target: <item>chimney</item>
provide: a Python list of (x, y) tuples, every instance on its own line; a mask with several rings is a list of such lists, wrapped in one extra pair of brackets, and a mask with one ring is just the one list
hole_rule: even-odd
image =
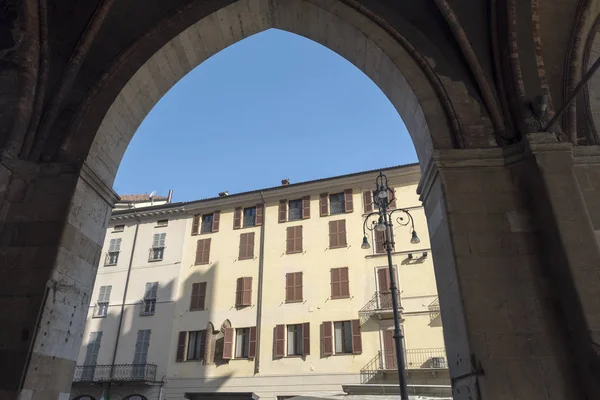
[(172, 199), (173, 191), (171, 188), (168, 193), (167, 199), (167, 203), (171, 203)]
[(281, 185), (284, 186), (286, 186), (290, 184), (290, 180), (288, 179), (282, 179), (281, 181)]
[(225, 192), (221, 192), (217, 195), (220, 197), (225, 197), (229, 195), (228, 191), (223, 191)]

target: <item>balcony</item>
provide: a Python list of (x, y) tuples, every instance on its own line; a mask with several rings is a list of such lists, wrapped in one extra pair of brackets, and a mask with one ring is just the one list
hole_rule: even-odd
[[(117, 364), (113, 366), (109, 365), (90, 365), (76, 366), (73, 382), (85, 383), (100, 382), (154, 382), (156, 379), (156, 374), (157, 366), (154, 364)], [(111, 373), (112, 366), (112, 375)]]
[[(380, 319), (388, 319), (393, 317), (393, 300), (392, 293), (388, 291), (384, 292), (377, 291), (373, 296), (369, 302), (358, 312), (362, 323), (364, 322), (373, 316), (377, 316)], [(397, 295), (398, 304), (401, 312), (403, 311), (402, 309), (399, 295)]]
[[(405, 353), (405, 363), (408, 377), (412, 379), (414, 383), (431, 382), (431, 377), (437, 378), (442, 382), (449, 378), (448, 373), (448, 366), (446, 360), (445, 348), (419, 348), (417, 349), (408, 349)], [(361, 383), (377, 383), (397, 381), (397, 363), (395, 350), (391, 349), (388, 351), (378, 351), (377, 355), (366, 364), (361, 370)]]

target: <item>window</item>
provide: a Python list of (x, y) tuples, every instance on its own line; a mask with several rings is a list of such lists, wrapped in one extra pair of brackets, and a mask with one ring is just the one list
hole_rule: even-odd
[(98, 317), (106, 317), (107, 315), (108, 308), (112, 286), (101, 286), (100, 288), (95, 316)]
[(335, 268), (331, 269), (331, 299), (349, 298), (349, 278), (348, 267), (344, 267), (342, 268)]
[(346, 235), (346, 220), (339, 220), (335, 221), (329, 221), (329, 248), (339, 248), (347, 246)]
[(237, 279), (236, 287), (236, 291), (235, 306), (238, 307), (250, 306), (252, 298), (252, 277), (243, 277)]
[(351, 321), (343, 321), (339, 322), (335, 322), (334, 325), (335, 351), (335, 353), (352, 353), (352, 336)]
[(197, 241), (195, 261), (194, 265), (209, 264), (210, 254), (210, 249), (211, 239), (209, 238), (207, 239), (202, 239)]
[(302, 226), (297, 226), (293, 227), (288, 227), (286, 233), (286, 254), (300, 253), (303, 251), (302, 242)]
[(155, 313), (155, 309), (157, 296), (158, 282), (148, 282), (146, 284), (144, 298), (144, 307), (141, 315), (152, 315)]
[(239, 255), (238, 258), (239, 260), (252, 259), (254, 258), (254, 246), (255, 232), (245, 233), (240, 235)]
[(137, 379), (144, 379), (146, 376), (146, 369), (147, 357), (149, 345), (151, 330), (138, 330), (137, 335), (133, 364), (131, 372), (132, 378)]
[(249, 358), (249, 352), (250, 332), (250, 328), (237, 328), (236, 331), (236, 345), (235, 358)]
[(369, 213), (373, 211), (373, 199), (372, 192), (370, 191), (364, 191), (363, 194), (363, 210), (365, 214)]
[(86, 353), (84, 361), (84, 366), (81, 373), (81, 380), (86, 381), (93, 381), (95, 376), (95, 370), (101, 341), (102, 337), (102, 332), (91, 332), (89, 337), (89, 341), (86, 349)]
[(330, 215), (340, 214), (345, 212), (345, 196), (343, 192), (339, 193), (329, 195), (330, 211)]
[(113, 228), (113, 232), (123, 232), (125, 227), (125, 225), (115, 225)]
[(207, 282), (201, 282), (192, 284), (191, 300), (190, 307), (190, 311), (199, 311), (205, 309), (205, 302), (206, 294)]
[(153, 239), (153, 244), (150, 250), (150, 254), (149, 261), (159, 261), (163, 259), (165, 246), (166, 233), (161, 233), (159, 234), (154, 234)]
[(186, 360), (201, 360), (204, 358), (206, 335), (206, 330), (202, 330), (198, 331), (192, 331), (188, 332), (188, 340), (187, 355)]
[(297, 272), (295, 273), (290, 273), (286, 274), (286, 303), (297, 302), (301, 302), (303, 299), (303, 272)]
[(303, 218), (303, 200), (301, 199), (296, 199), (298, 200), (293, 200), (289, 201), (288, 221), (290, 221), (299, 220)]
[(112, 239), (110, 240), (109, 249), (106, 257), (105, 264), (106, 265), (117, 265), (120, 251), (121, 238), (116, 238), (118, 239)]
[(212, 214), (204, 214), (202, 216), (201, 233), (209, 233), (213, 232), (214, 215)]
[(287, 356), (303, 355), (302, 348), (302, 324), (298, 324), (294, 325), (287, 325)]
[(168, 219), (164, 219), (162, 220), (158, 220), (156, 226), (159, 227), (163, 227), (168, 226)]
[(256, 226), (256, 207), (248, 207), (250, 208), (245, 208), (243, 211), (243, 227), (251, 227)]

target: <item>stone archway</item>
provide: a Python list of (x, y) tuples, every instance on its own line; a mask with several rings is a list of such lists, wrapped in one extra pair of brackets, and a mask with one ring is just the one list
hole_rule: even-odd
[[(38, 154), (44, 162), (31, 163), (2, 158), (2, 229), (0, 237), (4, 260), (3, 273), (20, 283), (1, 290), (0, 309), (23, 309), (22, 315), (1, 317), (8, 330), (1, 342), (0, 365), (12, 374), (2, 378), (0, 389), (11, 397), (35, 398), (65, 398), (75, 362), (105, 226), (116, 196), (110, 188), (122, 156), (136, 128), (153, 105), (178, 79), (208, 56), (249, 35), (273, 27), (304, 35), (334, 50), (362, 69), (385, 93), (403, 118), (415, 143), (423, 173), (420, 189), (428, 219), (455, 399), (534, 399), (599, 397), (599, 362), (592, 343), (598, 331), (596, 291), (600, 283), (595, 267), (600, 266), (600, 256), (593, 233), (600, 225), (589, 216), (600, 180), (597, 149), (574, 150), (551, 133), (533, 134), (521, 131), (522, 142), (497, 148), (506, 116), (501, 118), (482, 66), (449, 5), (443, 1), (435, 1), (449, 25), (462, 56), (456, 57), (454, 50), (428, 45), (434, 40), (414, 27), (410, 41), (398, 33), (404, 20), (378, 2), (370, 8), (355, 0), (225, 1), (206, 2), (213, 11), (193, 21), (201, 2), (190, 2), (160, 24), (145, 27), (144, 36), (124, 49), (104, 73), (69, 93), (74, 98), (86, 91), (81, 102), (58, 99), (70, 104), (60, 116), (53, 109), (58, 133), (42, 129), (31, 142), (33, 160)], [(461, 75), (462, 68), (435, 67), (448, 57), (458, 66), (466, 60), (472, 75)], [(109, 0), (94, 12), (100, 16), (109, 5)], [(567, 219), (559, 211), (567, 206), (569, 211)], [(425, 20), (406, 24), (411, 28)]]

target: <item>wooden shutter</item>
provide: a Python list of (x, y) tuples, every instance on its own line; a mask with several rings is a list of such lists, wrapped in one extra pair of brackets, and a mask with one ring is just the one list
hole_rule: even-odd
[(303, 323), (302, 326), (302, 355), (309, 355), (310, 353), (310, 324), (308, 323)]
[(364, 214), (369, 213), (373, 211), (373, 205), (372, 192), (370, 191), (364, 191), (363, 194), (363, 198)]
[(257, 204), (256, 207), (256, 216), (255, 225), (258, 226), (262, 225), (263, 224), (264, 214), (264, 204)]
[(389, 293), (390, 291), (390, 281), (389, 270), (386, 266), (386, 268), (381, 268), (377, 270), (379, 288), (379, 292), (382, 293)]
[(342, 267), (344, 268), (339, 268), (340, 272), (340, 289), (341, 297), (348, 297), (350, 296), (349, 289), (349, 271), (348, 267)]
[(327, 193), (324, 193), (320, 194), (320, 215), (321, 217), (329, 215), (328, 214), (328, 195)]
[(239, 229), (241, 228), (242, 212), (242, 208), (240, 207), (234, 209), (234, 218), (233, 229)]
[(247, 259), (252, 259), (254, 256), (254, 240), (255, 232), (245, 233), (240, 235), (240, 240), (239, 255), (238, 259), (242, 260)]
[(205, 264), (209, 264), (210, 254), (210, 249), (211, 239), (209, 238), (207, 239), (202, 239), (197, 241), (196, 255), (195, 260), (195, 265)]
[(253, 360), (256, 356), (257, 340), (257, 332), (256, 327), (250, 327), (249, 330), (249, 341), (248, 358)]
[(252, 301), (252, 277), (244, 277), (243, 280), (243, 288), (242, 301), (242, 305), (246, 306), (250, 306)]
[(337, 225), (338, 221), (330, 221), (329, 224), (329, 246), (330, 248), (334, 248), (339, 246), (338, 242), (337, 231)]
[(338, 221), (338, 238), (339, 246), (341, 247), (345, 247), (347, 246), (346, 227), (346, 222), (345, 220), (342, 220)]
[(361, 335), (360, 320), (356, 319), (351, 321), (352, 339), (352, 350), (353, 354), (361, 354), (362, 352), (362, 344)]
[(199, 228), (201, 216), (200, 214), (195, 214), (193, 217), (192, 230), (191, 234), (193, 235), (197, 235), (199, 231)]
[(286, 231), (286, 252), (287, 254), (302, 252), (302, 226), (296, 226), (294, 227), (288, 227)]
[(309, 219), (310, 217), (310, 196), (304, 196), (302, 199), (302, 218), (305, 219)]
[(198, 265), (201, 264), (202, 259), (203, 245), (203, 240), (199, 240), (197, 241), (196, 254), (194, 264), (194, 265)]
[(375, 231), (375, 252), (378, 253), (385, 253), (385, 232), (383, 231)]
[(390, 244), (392, 251), (395, 251), (394, 233), (393, 225), (391, 223), (388, 227), (388, 233)]
[(279, 221), (280, 223), (288, 221), (287, 220), (287, 200), (280, 200), (279, 207)]
[(292, 273), (287, 273), (286, 276), (286, 302), (290, 302), (295, 301), (294, 298), (294, 292), (295, 294), (294, 287), (294, 274)]
[(198, 290), (197, 301), (196, 305), (198, 310), (204, 310), (205, 308), (205, 302), (206, 294), (207, 282), (201, 282), (199, 283), (198, 284)]
[(331, 297), (335, 299), (341, 297), (340, 282), (340, 269), (338, 268), (334, 268), (330, 270), (331, 280)]
[[(390, 189), (392, 190), (388, 191), (388, 209), (394, 209), (396, 208), (396, 204), (395, 191), (394, 189)], [(395, 199), (391, 200), (393, 196), (394, 198)]]
[(274, 352), (275, 358), (283, 358), (285, 355), (285, 325), (276, 325), (275, 329), (274, 342)]
[(321, 350), (323, 356), (331, 356), (333, 353), (333, 336), (332, 321), (327, 321), (322, 323), (321, 340)]
[(236, 282), (236, 283), (235, 306), (238, 307), (242, 306), (243, 300), (243, 287), (244, 281), (243, 283), (243, 278), (238, 278)]
[(183, 362), (184, 360), (186, 345), (187, 332), (183, 331), (179, 332), (178, 342), (176, 356), (176, 362)]
[(198, 298), (199, 288), (199, 283), (193, 283), (191, 292), (190, 311), (198, 310), (197, 309)]
[(347, 213), (353, 212), (353, 190), (351, 189), (346, 189), (344, 192), (345, 210), (343, 210)]
[(302, 301), (303, 299), (303, 274), (302, 272), (298, 272), (293, 275), (295, 275), (294, 280), (294, 297), (295, 301)]
[(220, 211), (215, 211), (213, 214), (212, 232), (217, 232), (219, 231), (220, 223)]
[(302, 252), (303, 247), (302, 246), (302, 233), (303, 231), (302, 226), (297, 226), (293, 228), (295, 228), (294, 239), (294, 252)]
[(235, 329), (226, 327), (224, 330), (223, 356), (223, 359), (226, 360), (232, 359), (233, 353), (233, 342), (234, 330)]
[(247, 241), (247, 256), (250, 258), (254, 258), (255, 232), (250, 232)]
[(336, 221), (329, 221), (329, 233), (330, 243), (329, 242), (330, 248), (344, 247), (347, 245), (346, 238), (346, 225), (345, 220), (340, 220)]

